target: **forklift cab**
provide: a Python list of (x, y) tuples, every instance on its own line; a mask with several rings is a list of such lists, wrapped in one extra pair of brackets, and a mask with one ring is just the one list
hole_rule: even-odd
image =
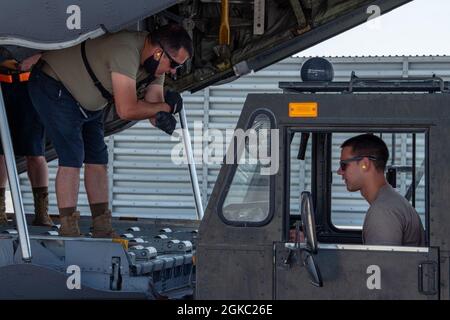
[[(280, 83), (282, 94), (248, 94), (238, 125), (247, 135), (237, 143), (238, 137), (233, 138), (200, 227), (197, 250), (197, 273), (196, 296), (203, 299), (448, 299), (448, 230), (450, 219), (447, 213), (450, 203), (448, 192), (450, 185), (447, 162), (449, 155), (450, 120), (447, 110), (450, 100), (446, 83), (437, 78), (385, 80), (351, 78), (351, 82)], [(388, 145), (390, 156), (386, 173), (390, 184), (409, 201), (419, 214), (426, 233), (426, 247), (372, 246), (362, 244), (362, 227), (368, 204), (358, 192), (349, 193), (337, 172), (342, 141), (361, 133), (372, 133), (382, 138)], [(261, 155), (262, 148), (268, 155), (252, 162), (252, 154)], [(265, 140), (261, 138), (261, 128), (268, 128)], [(258, 137), (256, 146), (251, 143), (252, 133)]]

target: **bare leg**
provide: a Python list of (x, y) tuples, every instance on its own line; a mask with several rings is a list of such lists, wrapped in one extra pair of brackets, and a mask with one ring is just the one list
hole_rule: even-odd
[(29, 156), (25, 159), (27, 159), (27, 171), (30, 182), (33, 188), (42, 187), (48, 187), (48, 169), (46, 159), (42, 156)]
[(93, 227), (92, 236), (95, 238), (117, 238), (118, 236), (112, 228), (112, 215), (111, 210), (108, 209), (108, 190), (107, 167), (106, 165), (85, 164), (85, 186), (87, 193), (93, 220)]
[(59, 166), (56, 178), (56, 188), (57, 202), (58, 208), (71, 208), (77, 206), (80, 178), (80, 168), (67, 167)]
[(106, 165), (90, 164), (85, 164), (85, 188), (87, 193), (89, 204), (108, 203), (108, 188), (107, 167)]

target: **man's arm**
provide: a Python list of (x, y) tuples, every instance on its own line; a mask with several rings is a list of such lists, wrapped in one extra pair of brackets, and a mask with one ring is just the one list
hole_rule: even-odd
[(147, 87), (144, 100), (150, 103), (165, 103), (163, 91), (163, 85), (151, 84)]
[(22, 71), (28, 71), (33, 67), (31, 66), (35, 65), (42, 55), (43, 54), (39, 53), (28, 57), (19, 63), (19, 70)]
[[(164, 102), (163, 86), (161, 85), (150, 85), (152, 84), (148, 85), (144, 99), (146, 101), (150, 103), (159, 103)], [(150, 123), (154, 126), (156, 126), (156, 117), (150, 117), (149, 119)]]
[(116, 72), (112, 72), (112, 83), (116, 110), (120, 118), (127, 120), (138, 120), (149, 119), (155, 116), (159, 111), (170, 112), (171, 110), (170, 106), (163, 102), (164, 101), (162, 87), (158, 85), (150, 85), (148, 89), (144, 100), (138, 100), (136, 92), (136, 81), (129, 77)]

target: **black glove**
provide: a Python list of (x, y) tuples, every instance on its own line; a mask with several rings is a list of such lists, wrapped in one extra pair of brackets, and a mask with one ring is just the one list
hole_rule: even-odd
[(183, 100), (181, 96), (178, 92), (168, 90), (166, 93), (164, 98), (166, 103), (171, 107), (171, 112), (172, 114), (176, 114), (182, 110), (183, 106)]
[(161, 111), (156, 114), (156, 124), (155, 122), (156, 127), (160, 129), (170, 135), (172, 135), (175, 129), (177, 122), (175, 118), (171, 113)]

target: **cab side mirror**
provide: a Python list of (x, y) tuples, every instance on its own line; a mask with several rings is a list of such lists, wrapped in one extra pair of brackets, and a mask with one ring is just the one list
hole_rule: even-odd
[(305, 235), (307, 247), (312, 254), (317, 254), (317, 240), (315, 224), (313, 203), (311, 193), (307, 191), (303, 191), (301, 194), (301, 217), (304, 235)]

